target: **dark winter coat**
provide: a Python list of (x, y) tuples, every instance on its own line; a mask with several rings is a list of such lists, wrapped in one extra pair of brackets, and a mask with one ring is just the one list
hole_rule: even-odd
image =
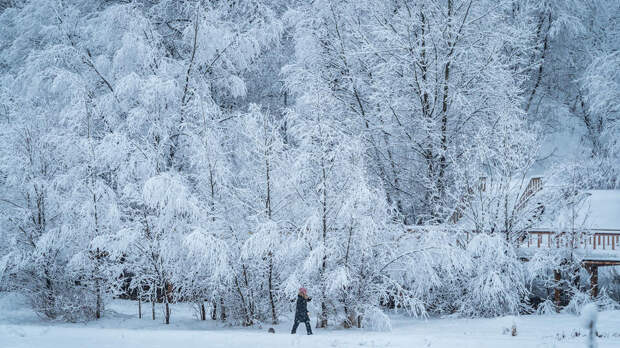
[(311, 301), (311, 298), (307, 298), (307, 299), (300, 295), (298, 295), (296, 303), (296, 307), (295, 320), (300, 322), (304, 322), (309, 321), (307, 306), (307, 302)]

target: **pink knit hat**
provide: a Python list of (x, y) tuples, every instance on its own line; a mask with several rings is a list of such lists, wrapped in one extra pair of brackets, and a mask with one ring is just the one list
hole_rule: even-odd
[(301, 287), (300, 289), (299, 287), (299, 292), (305, 294), (307, 294), (307, 289), (303, 287)]

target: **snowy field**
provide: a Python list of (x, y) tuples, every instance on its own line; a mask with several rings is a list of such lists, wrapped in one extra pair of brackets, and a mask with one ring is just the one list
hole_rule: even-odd
[[(547, 316), (523, 316), (516, 318), (474, 319), (443, 319), (415, 320), (394, 316), (392, 322), (393, 330), (389, 332), (371, 332), (355, 329), (347, 330), (343, 329), (315, 330), (315, 336), (306, 336), (302, 326), (295, 337), (289, 334), (291, 320), (283, 320), (282, 324), (276, 327), (276, 334), (267, 334), (267, 328), (237, 328), (216, 324), (211, 321), (201, 322), (195, 319), (193, 310), (188, 305), (174, 304), (171, 325), (163, 325), (160, 320), (153, 321), (148, 318), (137, 319), (136, 304), (129, 301), (116, 301), (109, 306), (104, 319), (86, 324), (51, 322), (40, 319), (24, 305), (19, 297), (4, 294), (0, 296), (0, 347), (7, 348), (19, 347), (54, 348), (122, 347), (169, 348), (196, 347), (349, 347), (499, 347), (503, 348), (550, 347), (585, 347), (585, 329), (581, 328), (581, 318), (566, 314)], [(599, 348), (620, 347), (620, 311), (607, 311), (599, 314)], [(516, 321), (517, 337), (505, 332), (512, 324)], [(150, 310), (148, 304), (145, 309)]]

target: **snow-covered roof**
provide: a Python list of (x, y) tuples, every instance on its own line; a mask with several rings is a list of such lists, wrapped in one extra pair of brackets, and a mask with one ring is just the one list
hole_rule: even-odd
[(586, 205), (589, 209), (589, 214), (587, 223), (589, 228), (604, 229), (615, 229), (620, 230), (620, 190), (592, 190), (587, 192), (590, 194), (586, 201)]
[(597, 230), (620, 230), (620, 190), (589, 190), (584, 192), (586, 196), (576, 209), (574, 215), (569, 213), (551, 217), (543, 220), (540, 225), (535, 227), (535, 229), (548, 229), (553, 230), (559, 227), (572, 225), (578, 228), (583, 228)]

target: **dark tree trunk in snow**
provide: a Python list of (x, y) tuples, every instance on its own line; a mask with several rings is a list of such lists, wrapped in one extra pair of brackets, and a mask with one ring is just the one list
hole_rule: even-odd
[(170, 313), (169, 304), (167, 300), (165, 302), (165, 324), (169, 324), (170, 322)]
[(222, 321), (226, 321), (226, 313), (225, 309), (224, 302), (223, 298), (220, 298), (220, 320)]
[[(274, 290), (273, 283), (273, 273), (274, 269), (273, 260), (273, 255), (272, 251), (269, 251), (268, 256), (269, 265), (268, 266), (268, 288), (270, 305), (271, 309), (272, 319), (272, 324), (277, 324), (277, 317), (275, 303), (273, 294)], [(265, 206), (267, 215), (270, 221), (272, 217), (271, 196), (271, 167), (268, 158), (265, 162), (266, 178), (266, 197)]]
[(149, 300), (151, 300), (152, 310), (152, 320), (155, 320), (156, 319), (155, 310), (155, 299), (153, 295), (151, 295), (151, 299)]
[(328, 324), (327, 313), (327, 306), (324, 300), (321, 303), (321, 311), (319, 319), (317, 323), (317, 327), (320, 328), (326, 328)]
[(274, 298), (273, 295), (273, 256), (271, 252), (269, 252), (269, 273), (268, 277), (269, 295), (270, 304), (271, 308), (272, 320), (272, 324), (277, 324), (277, 317)]
[(96, 319), (100, 319), (101, 318), (102, 304), (101, 290), (100, 286), (99, 279), (95, 279), (96, 295), (96, 308), (95, 315)]
[(593, 299), (597, 297), (598, 297), (598, 266), (590, 266), (589, 268), (590, 276), (591, 296)]
[[(246, 304), (246, 300), (241, 289), (238, 281), (236, 277), (235, 278), (235, 285), (239, 296), (241, 300), (242, 306), (243, 316), (244, 314), (245, 320), (244, 325), (248, 326), (252, 325), (252, 321), (249, 312), (248, 305)], [(224, 315), (224, 319), (221, 320), (225, 320), (225, 313)], [(223, 310), (223, 305), (222, 308)]]
[[(327, 189), (326, 185), (327, 181), (326, 165), (322, 159), (322, 180), (323, 178), (322, 190), (322, 242), (325, 249), (327, 249), (326, 241), (327, 235)], [(321, 310), (319, 322), (317, 327), (326, 328), (328, 324), (327, 313), (327, 306), (325, 302), (326, 296), (324, 287), (322, 290)], [(320, 276), (322, 277), (326, 274), (327, 261), (327, 257), (324, 253), (322, 262)]]
[(560, 284), (559, 284), (561, 280), (561, 273), (559, 270), (555, 270), (554, 273), (555, 286), (554, 293), (554, 302), (556, 306), (556, 307), (559, 311), (560, 304), (561, 294)]

